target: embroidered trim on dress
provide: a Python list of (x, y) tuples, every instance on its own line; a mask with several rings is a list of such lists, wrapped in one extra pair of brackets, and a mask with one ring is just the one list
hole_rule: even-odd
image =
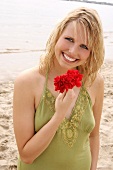
[(78, 136), (78, 129), (81, 122), (83, 113), (84, 113), (88, 103), (87, 101), (88, 101), (87, 93), (86, 90), (82, 88), (81, 91), (82, 89), (80, 96), (79, 94), (78, 99), (76, 103), (74, 108), (73, 109), (72, 114), (70, 118), (70, 119), (65, 118), (63, 122), (61, 123), (60, 128), (62, 132), (62, 136), (64, 141), (69, 147), (73, 147), (74, 143), (75, 143)]
[[(73, 147), (74, 143), (75, 143), (78, 136), (78, 129), (81, 122), (83, 113), (84, 113), (88, 103), (88, 99), (89, 97), (87, 91), (82, 86), (80, 92), (80, 93), (75, 104), (74, 109), (73, 107), (72, 113), (69, 119), (65, 118), (61, 124), (58, 129), (59, 132), (60, 130), (64, 141), (69, 147)], [(46, 90), (46, 94), (45, 101), (48, 106), (49, 106), (50, 109), (54, 114), (55, 110), (55, 98), (52, 94), (47, 88)]]

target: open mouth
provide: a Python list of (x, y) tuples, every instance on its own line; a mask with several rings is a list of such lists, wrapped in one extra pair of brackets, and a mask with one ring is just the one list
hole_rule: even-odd
[(75, 62), (79, 60), (80, 59), (75, 59), (70, 57), (63, 53), (61, 54), (63, 54), (63, 58), (68, 62)]

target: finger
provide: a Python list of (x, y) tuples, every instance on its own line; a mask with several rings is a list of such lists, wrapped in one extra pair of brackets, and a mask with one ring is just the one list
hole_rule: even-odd
[(71, 101), (70, 102), (74, 99), (75, 95), (74, 90), (73, 89), (69, 89), (64, 98), (64, 102), (69, 101), (67, 102)]
[(66, 94), (66, 89), (63, 93), (59, 93), (58, 97), (57, 98), (61, 100), (63, 100)]
[(64, 98), (66, 94), (66, 90), (64, 90), (64, 92), (62, 94), (63, 98)]

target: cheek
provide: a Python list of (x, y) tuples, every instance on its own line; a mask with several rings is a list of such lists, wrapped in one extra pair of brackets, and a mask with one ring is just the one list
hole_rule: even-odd
[(82, 52), (83, 59), (86, 60), (87, 60), (87, 59), (90, 55), (90, 51), (88, 51), (84, 50), (86, 51)]
[(66, 50), (68, 47), (67, 43), (65, 42), (63, 38), (59, 38), (59, 39), (56, 44), (55, 49), (57, 52), (58, 50), (61, 51)]
[(87, 57), (87, 59), (90, 55), (90, 51), (87, 51), (87, 55), (86, 53)]
[(60, 47), (60, 41), (58, 40), (55, 46), (55, 51), (58, 51)]
[(55, 54), (56, 56), (59, 52), (59, 47), (57, 43), (55, 46)]
[(55, 48), (55, 55), (58, 60), (58, 56), (59, 57), (61, 52), (59, 44), (60, 43), (56, 43)]

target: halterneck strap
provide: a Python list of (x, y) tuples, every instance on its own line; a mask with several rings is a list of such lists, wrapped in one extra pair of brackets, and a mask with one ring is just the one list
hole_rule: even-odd
[(47, 69), (46, 74), (44, 87), (44, 92), (45, 92), (47, 85), (48, 79), (49, 69)]

